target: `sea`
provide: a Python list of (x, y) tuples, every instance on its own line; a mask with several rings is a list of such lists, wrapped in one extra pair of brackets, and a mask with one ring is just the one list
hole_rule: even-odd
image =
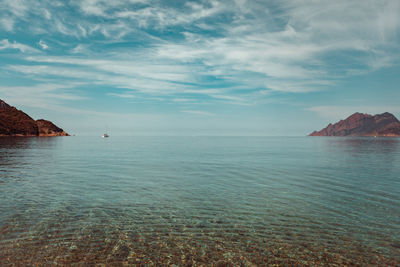
[(141, 136), (100, 138), (102, 137), (0, 137), (0, 266), (272, 266), (400, 266), (400, 138), (338, 137), (234, 137), (192, 136), (147, 137)]

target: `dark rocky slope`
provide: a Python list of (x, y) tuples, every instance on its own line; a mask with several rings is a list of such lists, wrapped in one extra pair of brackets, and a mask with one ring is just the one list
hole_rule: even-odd
[(334, 124), (330, 124), (325, 128), (319, 131), (315, 131), (309, 135), (312, 136), (400, 136), (400, 123), (398, 119), (391, 113), (385, 112), (386, 113), (378, 114), (373, 116), (368, 114), (355, 113), (346, 119), (338, 122)]
[(36, 121), (22, 111), (15, 108), (9, 105), (1, 99), (0, 101), (0, 136), (68, 136), (68, 134), (60, 128), (53, 124), (52, 122), (44, 120), (38, 120)]

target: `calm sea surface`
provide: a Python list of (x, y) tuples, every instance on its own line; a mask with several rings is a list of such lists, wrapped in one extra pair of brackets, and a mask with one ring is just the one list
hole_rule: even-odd
[(4, 138), (0, 139), (0, 265), (96, 265), (186, 265), (245, 266), (274, 264), (289, 265), (400, 265), (400, 138), (220, 137), (113, 137), (106, 139), (98, 137), (24, 138)]

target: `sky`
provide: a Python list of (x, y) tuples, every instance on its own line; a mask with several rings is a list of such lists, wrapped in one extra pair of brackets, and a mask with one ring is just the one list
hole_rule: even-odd
[(51, 120), (71, 134), (84, 135), (101, 135), (107, 127), (111, 135), (229, 135), (302, 136), (357, 112), (376, 114), (390, 112), (400, 119), (400, 60), (400, 0), (263, 0), (215, 0), (193, 1), (163, 0), (62, 0), (0, 0), (0, 98), (24, 111), (36, 119), (43, 118)]

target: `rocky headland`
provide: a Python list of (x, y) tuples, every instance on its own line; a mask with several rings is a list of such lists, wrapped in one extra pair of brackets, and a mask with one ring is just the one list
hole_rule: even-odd
[(330, 124), (325, 128), (319, 131), (312, 132), (309, 136), (365, 136), (396, 137), (400, 137), (400, 123), (398, 119), (391, 113), (385, 112), (385, 113), (373, 115), (368, 114), (356, 113), (353, 114), (346, 119), (338, 122), (334, 124)]
[(22, 111), (16, 108), (9, 105), (4, 101), (0, 99), (0, 136), (69, 136), (69, 134), (49, 121), (41, 119), (35, 121), (28, 115)]

